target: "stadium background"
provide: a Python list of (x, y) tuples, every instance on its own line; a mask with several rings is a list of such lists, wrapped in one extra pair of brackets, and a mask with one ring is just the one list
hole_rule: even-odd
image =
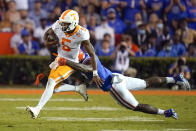
[[(59, 17), (61, 13), (67, 9), (73, 9), (79, 12), (80, 18), (80, 25), (88, 29), (91, 36), (91, 42), (95, 49), (96, 53), (101, 59), (105, 66), (113, 70), (130, 76), (144, 78), (154, 75), (165, 76), (170, 76), (180, 72), (185, 74), (185, 77), (190, 80), (190, 81), (194, 89), (196, 73), (195, 65), (196, 47), (196, 0), (100, 0), (17, 0), (0, 0), (0, 39), (1, 43), (0, 54), (0, 84), (18, 84), (33, 85), (35, 78), (38, 73), (46, 72), (50, 71), (48, 67), (52, 57), (51, 53), (56, 51), (53, 49), (47, 49), (43, 43), (43, 38), (44, 31), (48, 29)], [(129, 68), (123, 67), (123, 63), (117, 58), (119, 52), (128, 52), (128, 58)], [(180, 65), (178, 59), (182, 59), (188, 62)], [(24, 41), (26, 37), (28, 42), (27, 46)], [(120, 67), (115, 66), (120, 64)]]

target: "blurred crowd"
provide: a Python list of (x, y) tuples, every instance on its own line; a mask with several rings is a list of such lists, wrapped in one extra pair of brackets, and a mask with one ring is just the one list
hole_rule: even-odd
[(14, 50), (15, 54), (44, 55), (50, 55), (50, 51), (44, 46), (43, 39), (44, 32), (58, 19), (62, 12), (68, 9), (74, 9), (80, 14), (80, 25), (85, 27), (90, 31), (91, 39), (90, 37), (92, 43), (95, 48), (96, 54), (100, 56), (117, 56), (119, 53), (130, 56), (143, 57), (151, 57), (155, 56), (162, 57), (172, 57), (185, 56), (192, 57), (196, 56), (196, 0), (0, 0), (0, 32), (14, 32), (14, 36), (10, 39), (10, 45)]
[(91, 43), (92, 43), (98, 56), (107, 56), (115, 59), (113, 70), (119, 71), (134, 77), (137, 73), (137, 71), (129, 66), (130, 60), (130, 56), (135, 57), (179, 57), (179, 59), (176, 63), (172, 64), (169, 70), (169, 75), (175, 75), (175, 73), (183, 72), (187, 77), (185, 78), (190, 79), (190, 71), (188, 67), (185, 68), (186, 58), (184, 57), (196, 57), (196, 0), (0, 0), (0, 32), (13, 32), (14, 34), (10, 41), (10, 47), (13, 48), (15, 54), (22, 54), (47, 56), (51, 55), (51, 50), (45, 47), (43, 40), (44, 32), (58, 19), (62, 12), (68, 9), (73, 9), (77, 11), (80, 17), (79, 24), (89, 30)]

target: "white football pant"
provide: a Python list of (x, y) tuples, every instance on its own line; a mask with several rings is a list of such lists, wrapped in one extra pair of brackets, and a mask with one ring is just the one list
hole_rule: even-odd
[(136, 78), (127, 77), (120, 74), (114, 73), (113, 72), (112, 88), (110, 90), (110, 94), (117, 102), (119, 104), (129, 109), (135, 109), (138, 105), (139, 104), (138, 102), (129, 90), (141, 90), (146, 88), (146, 82), (144, 80)]

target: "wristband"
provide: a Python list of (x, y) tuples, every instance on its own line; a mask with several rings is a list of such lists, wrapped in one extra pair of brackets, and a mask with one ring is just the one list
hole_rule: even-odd
[(98, 76), (97, 70), (93, 70), (93, 76)]

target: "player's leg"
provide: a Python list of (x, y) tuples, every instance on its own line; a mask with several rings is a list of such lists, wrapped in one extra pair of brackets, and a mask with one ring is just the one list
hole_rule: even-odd
[(57, 85), (54, 90), (54, 93), (63, 92), (76, 91), (77, 90), (77, 86), (66, 84), (60, 84), (57, 88)]
[(163, 84), (171, 83), (175, 83), (175, 79), (172, 77), (152, 77), (145, 79), (145, 80), (147, 84), (147, 87), (153, 87), (151, 86), (155, 87)]
[(40, 111), (43, 107), (48, 101), (51, 97), (53, 93), (54, 89), (54, 88), (57, 84), (61, 82), (65, 79), (66, 79), (73, 73), (73, 69), (67, 66), (61, 66), (59, 67), (55, 70), (51, 70), (48, 80), (45, 91), (44, 92), (42, 95), (40, 100), (37, 106), (35, 107), (27, 107), (27, 109), (31, 114), (33, 119), (37, 118), (38, 115)]
[[(64, 84), (59, 83), (55, 88), (54, 91), (54, 93), (62, 92), (66, 92), (73, 91), (78, 93), (86, 100), (84, 101), (88, 101), (88, 95), (86, 89), (86, 84), (82, 84), (77, 86), (74, 85)], [(80, 80), (82, 81), (80, 82), (86, 83), (87, 81), (81, 74), (80, 72), (76, 72), (72, 74), (72, 78), (76, 78)]]
[(152, 77), (145, 80), (147, 84), (147, 87), (153, 86), (155, 86), (153, 87), (158, 86), (162, 84), (166, 84), (171, 83), (177, 84), (183, 86), (187, 89), (190, 90), (191, 86), (190, 88), (189, 82), (183, 77), (184, 76), (180, 74), (174, 77)]
[(138, 104), (138, 106), (133, 110), (135, 111), (139, 111), (144, 113), (153, 114), (164, 115), (166, 117), (172, 117), (176, 119), (178, 119), (178, 115), (177, 114), (174, 110), (175, 109), (170, 109), (166, 110), (160, 109), (148, 104)]
[(66, 84), (62, 84), (64, 85), (61, 85), (57, 88), (54, 90), (54, 93), (62, 92), (66, 92), (73, 91), (78, 93), (83, 97), (85, 101), (88, 101), (88, 95), (86, 91), (86, 85), (84, 84), (78, 85), (78, 86)]
[(125, 77), (125, 79), (127, 83), (127, 88), (130, 90), (140, 90), (144, 89), (148, 87), (152, 87), (152, 86), (154, 87), (159, 86), (164, 84), (173, 83), (185, 86), (185, 88), (190, 89), (190, 86), (188, 82), (182, 75), (179, 75), (175, 77), (151, 77), (147, 79), (144, 80), (136, 78), (129, 77)]
[(129, 91), (130, 90), (126, 89), (126, 85), (125, 85), (126, 83), (122, 81), (123, 82), (121, 82), (117, 84), (113, 84), (111, 89), (110, 90), (110, 94), (114, 99), (115, 101), (116, 99), (117, 103), (129, 109), (133, 110), (137, 107), (139, 103), (138, 102), (135, 98)]
[(133, 111), (138, 111), (150, 114), (156, 114), (165, 115), (167, 117), (171, 117), (171, 116), (175, 118), (177, 118), (177, 114), (175, 113), (173, 109), (169, 110), (166, 111), (152, 106), (147, 104), (139, 104), (138, 102), (128, 89), (125, 87), (127, 86), (126, 83), (127, 83), (125, 79), (123, 79), (124, 76), (120, 76), (120, 78), (122, 78), (122, 81), (118, 83), (113, 84), (113, 86), (110, 91), (110, 93), (115, 100), (121, 105), (122, 105), (127, 108), (130, 109), (135, 110)]

